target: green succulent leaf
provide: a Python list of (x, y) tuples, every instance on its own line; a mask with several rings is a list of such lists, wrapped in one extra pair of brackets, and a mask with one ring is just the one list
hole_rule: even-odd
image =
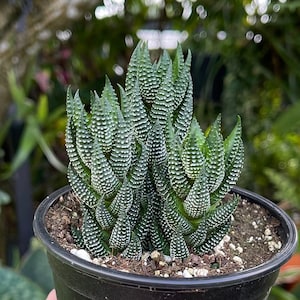
[(187, 246), (184, 238), (182, 233), (174, 232), (171, 239), (170, 246), (170, 255), (172, 258), (176, 258), (181, 259), (185, 258), (189, 256), (189, 250)]
[(82, 235), (84, 242), (85, 246), (91, 254), (95, 257), (100, 257), (104, 256), (108, 254), (107, 247), (104, 242), (102, 236), (102, 232), (99, 225), (94, 216), (89, 209), (85, 209), (84, 212), (83, 222), (82, 227)]
[(137, 223), (140, 214), (141, 206), (140, 199), (137, 195), (137, 193), (134, 193), (133, 198), (133, 200), (130, 209), (129, 209), (127, 214), (132, 228), (134, 228)]
[(67, 91), (66, 102), (66, 107), (67, 117), (68, 119), (72, 118), (75, 125), (77, 125), (77, 123), (80, 117), (82, 110), (84, 109), (83, 104), (80, 98), (79, 91), (77, 90), (73, 98), (70, 86)]
[(168, 175), (165, 168), (162, 168), (162, 166), (156, 163), (154, 163), (153, 166), (153, 176), (155, 187), (161, 198), (165, 200), (166, 199), (171, 195), (175, 195), (175, 194), (172, 188), (169, 180)]
[(66, 109), (67, 117), (69, 120), (72, 116), (73, 119), (74, 107), (74, 102), (73, 104), (74, 100), (73, 96), (70, 85), (67, 90), (66, 99)]
[(171, 66), (169, 66), (169, 68), (166, 73), (165, 77), (162, 82), (157, 92), (156, 98), (154, 100), (153, 104), (151, 108), (150, 115), (151, 122), (156, 124), (156, 123), (160, 124), (163, 129), (166, 125), (167, 121), (169, 117), (173, 112), (174, 98), (174, 92), (172, 80), (171, 75)]
[(163, 129), (159, 123), (155, 123), (151, 129), (147, 142), (147, 147), (149, 150), (149, 161), (153, 163), (155, 162), (157, 164), (162, 164), (167, 162), (167, 150), (164, 132), (163, 133)]
[(146, 195), (147, 202), (151, 203), (151, 207), (153, 216), (155, 219), (160, 219), (161, 217), (161, 212), (163, 205), (163, 200), (160, 196), (158, 192), (154, 182), (150, 174), (147, 174), (144, 185), (144, 195)]
[(205, 154), (206, 158), (206, 171), (208, 175), (208, 186), (211, 193), (215, 191), (219, 186), (224, 178), (225, 174), (225, 165), (224, 156), (225, 154), (224, 149), (223, 138), (221, 132), (221, 116), (219, 115), (216, 120), (211, 127), (207, 136), (205, 144), (206, 152)]
[(138, 189), (143, 183), (145, 179), (147, 173), (148, 167), (148, 162), (149, 154), (148, 150), (146, 146), (143, 142), (138, 142), (137, 144), (140, 149), (140, 153), (135, 162), (131, 167), (128, 174), (128, 178), (130, 186), (134, 189)]
[(120, 213), (112, 230), (109, 240), (109, 244), (111, 248), (123, 250), (124, 249), (129, 245), (131, 237), (131, 225), (129, 220), (125, 211), (125, 210), (120, 209)]
[(127, 179), (125, 179), (121, 187), (109, 206), (109, 210), (114, 214), (112, 215), (118, 215), (120, 214), (122, 210), (127, 213), (131, 207), (133, 202), (133, 191), (131, 187), (129, 185)]
[(225, 156), (225, 161), (226, 165), (231, 165), (232, 163), (235, 159), (240, 147), (241, 141), (242, 128), (241, 123), (241, 119), (238, 115), (238, 119), (237, 122), (235, 126), (229, 135), (225, 140), (224, 142)]
[(128, 68), (125, 81), (125, 90), (127, 97), (130, 100), (132, 98), (133, 92), (134, 89), (137, 81), (138, 73), (139, 58), (140, 56), (142, 42), (140, 42), (135, 49), (132, 54), (131, 58), (129, 62)]
[(151, 219), (153, 218), (153, 214), (152, 209), (150, 203), (148, 203), (147, 199), (144, 200), (147, 201), (143, 206), (142, 204), (142, 209), (141, 207), (139, 218), (134, 229), (134, 231), (139, 239), (142, 241), (146, 238), (149, 232), (150, 228)]
[(127, 258), (130, 259), (138, 260), (141, 258), (143, 250), (142, 245), (138, 237), (133, 233), (132, 233), (130, 241), (128, 246), (123, 250), (122, 255), (122, 256)]
[[(188, 66), (189, 64), (184, 63), (182, 59), (181, 60), (181, 64), (179, 67), (177, 77), (174, 82), (175, 99), (174, 100), (175, 108), (177, 108), (184, 100), (186, 95), (189, 94), (189, 96), (192, 96), (192, 85), (192, 79), (190, 75), (190, 71)], [(190, 60), (191, 55), (189, 51), (189, 54), (187, 60)], [(187, 93), (187, 88), (191, 89), (191, 92), (190, 89)]]
[(240, 198), (238, 196), (234, 195), (232, 200), (224, 204), (219, 206), (215, 209), (207, 216), (206, 221), (206, 226), (208, 230), (211, 230), (223, 224), (228, 221), (235, 210), (238, 204)]
[(103, 153), (100, 145), (97, 140), (95, 140), (93, 148), (91, 163), (91, 184), (95, 191), (101, 195), (105, 195), (106, 197), (110, 197), (116, 193), (120, 185), (120, 181), (118, 179), (109, 163)]
[(95, 217), (97, 221), (102, 229), (102, 230), (106, 230), (111, 229), (115, 222), (115, 219), (110, 212), (106, 206), (104, 196), (100, 198), (97, 204), (95, 211)]
[(241, 138), (241, 124), (239, 118), (235, 127), (232, 132), (227, 138), (224, 143), (225, 153), (225, 174), (223, 179), (219, 186), (211, 195), (212, 204), (217, 202), (223, 199), (225, 195), (229, 192), (234, 185), (235, 185), (239, 178), (243, 167), (244, 155), (244, 149), (243, 142)]
[(226, 223), (216, 228), (211, 232), (210, 233), (205, 240), (201, 245), (196, 245), (193, 249), (194, 251), (200, 255), (202, 255), (211, 251), (218, 245), (227, 233), (230, 227), (231, 223), (229, 219)]
[(181, 45), (179, 43), (176, 49), (176, 52), (173, 64), (173, 78), (172, 78), (175, 83), (177, 81), (180, 76), (180, 75), (183, 70), (185, 66), (184, 57)]
[(108, 100), (112, 107), (114, 111), (117, 111), (119, 108), (119, 103), (118, 98), (114, 89), (108, 77), (106, 75), (105, 81), (105, 85), (103, 91), (101, 95), (101, 98)]
[(139, 84), (141, 92), (142, 99), (148, 104), (151, 104), (155, 101), (157, 92), (159, 85), (159, 81), (150, 57), (149, 51), (145, 44), (142, 44), (141, 46), (139, 58), (138, 71), (138, 76)]
[(162, 171), (158, 165), (154, 165), (153, 174), (156, 186), (159, 194), (164, 201), (162, 214), (163, 218), (163, 221), (167, 222), (168, 226), (175, 231), (182, 232), (185, 234), (189, 233), (192, 229), (192, 227), (188, 220), (181, 213), (182, 209), (180, 209), (180, 205), (179, 201), (176, 197), (174, 191), (173, 191), (166, 175)]
[(132, 123), (131, 117), (132, 119), (131, 112), (131, 101), (129, 101), (129, 99), (125, 91), (121, 85), (118, 85), (120, 92), (120, 101), (121, 111), (125, 121), (129, 123), (131, 127), (131, 121)]
[(202, 216), (209, 210), (210, 206), (210, 195), (207, 182), (207, 178), (205, 172), (205, 168), (203, 167), (190, 190), (189, 193), (183, 203), (184, 208), (187, 214), (192, 218), (198, 218)]
[(142, 100), (142, 97), (140, 93), (138, 80), (137, 82), (136, 80), (135, 86), (134, 86), (131, 98), (131, 107), (132, 125), (134, 128), (137, 138), (144, 142), (147, 138), (147, 135), (151, 127), (149, 118), (148, 117), (147, 113), (146, 108)]
[(110, 157), (110, 163), (115, 175), (121, 180), (125, 177), (130, 167), (131, 161), (132, 139), (132, 133), (129, 125), (124, 119), (120, 111), (118, 117), (118, 127), (115, 142), (114, 142)]
[(186, 237), (186, 239), (190, 245), (194, 248), (204, 243), (205, 240), (207, 236), (207, 230), (205, 220), (204, 218), (199, 224), (196, 230), (192, 233)]
[(78, 176), (82, 178), (82, 180), (88, 183), (90, 180), (90, 172), (88, 168), (86, 167), (79, 154), (76, 147), (76, 128), (72, 118), (70, 118), (67, 123), (66, 128), (65, 141), (66, 151), (68, 155), (70, 162), (72, 165)]
[(100, 197), (95, 190), (91, 188), (92, 187), (85, 182), (78, 174), (72, 164), (70, 163), (68, 167), (67, 174), (70, 185), (77, 196), (78, 196), (82, 203), (91, 208), (95, 207)]
[(174, 114), (175, 116), (174, 125), (177, 135), (180, 139), (181, 142), (184, 139), (187, 134), (191, 124), (193, 117), (193, 88), (191, 79), (189, 76), (189, 82), (185, 93), (184, 98), (179, 105)]
[(86, 112), (82, 107), (82, 109), (81, 113), (79, 117), (78, 124), (76, 132), (76, 145), (78, 153), (83, 163), (88, 167), (90, 167), (91, 161), (91, 153), (93, 146), (93, 138), (90, 129), (89, 130), (88, 117)]
[(91, 109), (91, 131), (95, 139), (101, 146), (103, 153), (108, 153), (111, 151), (115, 136), (117, 128), (117, 119), (116, 112), (113, 107), (109, 100), (103, 96), (100, 99), (96, 92), (95, 95), (95, 99), (93, 105)]
[(190, 70), (192, 61), (192, 54), (190, 49), (188, 49), (187, 56), (185, 62), (185, 66), (188, 71), (189, 71), (188, 74), (190, 74)]
[(188, 234), (192, 231), (192, 227), (190, 223), (178, 210), (178, 205), (176, 201), (172, 196), (173, 195), (169, 195), (164, 205), (163, 212), (162, 212), (164, 220), (169, 226), (173, 231), (180, 232), (184, 234)]
[(185, 171), (181, 158), (181, 151), (182, 153), (181, 145), (177, 136), (174, 136), (171, 144), (169, 149), (168, 158), (168, 173), (170, 178), (170, 182), (176, 194), (181, 198), (185, 198), (189, 192), (191, 185)]
[(151, 218), (150, 223), (150, 229), (149, 233), (150, 235), (150, 239), (152, 247), (158, 251), (165, 251), (168, 247), (168, 242), (165, 236), (164, 235), (162, 230), (159, 224), (158, 220)]
[(164, 49), (163, 53), (160, 58), (157, 64), (156, 71), (157, 69), (157, 75), (159, 79), (160, 84), (162, 83), (170, 66), (172, 63), (171, 59), (167, 51), (165, 50)]
[(195, 180), (202, 169), (206, 165), (206, 160), (204, 155), (201, 150), (203, 138), (202, 137), (202, 133), (199, 126), (198, 127), (194, 121), (191, 126), (191, 130), (184, 140), (183, 144), (182, 157), (182, 162), (186, 173), (189, 178)]
[(80, 248), (83, 249), (85, 248), (84, 239), (83, 241), (82, 231), (76, 227), (75, 226), (71, 226), (71, 234), (73, 238), (75, 245)]

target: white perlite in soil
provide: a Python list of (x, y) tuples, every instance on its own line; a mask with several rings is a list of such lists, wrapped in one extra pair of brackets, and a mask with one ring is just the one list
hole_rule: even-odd
[(174, 259), (157, 251), (143, 253), (142, 259), (139, 261), (126, 259), (119, 255), (113, 255), (102, 258), (94, 258), (84, 249), (78, 249), (74, 243), (70, 231), (70, 225), (80, 227), (82, 222), (78, 199), (71, 192), (60, 199), (48, 212), (46, 216), (46, 220), (47, 228), (50, 234), (61, 246), (75, 255), (81, 258), (101, 266), (116, 269), (121, 271), (140, 274), (148, 276), (171, 277), (185, 277), (185, 278), (213, 276), (241, 271), (259, 265), (263, 263), (279, 252), (282, 246), (282, 242), (277, 231), (281, 223), (269, 214), (263, 207), (245, 200), (241, 200), (233, 216), (231, 229), (218, 246), (211, 253), (201, 256), (194, 254), (183, 260), (178, 259)]

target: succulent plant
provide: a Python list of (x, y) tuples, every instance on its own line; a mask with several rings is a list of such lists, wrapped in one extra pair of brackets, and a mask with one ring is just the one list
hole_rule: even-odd
[(119, 97), (107, 77), (101, 96), (92, 92), (88, 111), (83, 104), (78, 91), (73, 96), (69, 88), (67, 95), (67, 110), (66, 147), (69, 158), (68, 177), (71, 187), (80, 199), (83, 218), (82, 228), (73, 228), (74, 239), (96, 257), (104, 256), (110, 253), (118, 253), (127, 258), (140, 260), (143, 251), (157, 250), (169, 255), (173, 258), (186, 258), (191, 252), (201, 254), (211, 251), (222, 239), (229, 229), (232, 215), (239, 201), (238, 196), (225, 197), (238, 180), (243, 163), (243, 145), (241, 137), (241, 122), (239, 117), (231, 133), (224, 139), (221, 132), (221, 116), (217, 117), (205, 134), (201, 129), (193, 114), (192, 82), (190, 73), (191, 55), (189, 51), (185, 59), (180, 44), (177, 48), (173, 61), (165, 50), (157, 62), (152, 63), (147, 45), (143, 43), (139, 43), (132, 55), (128, 68), (124, 89), (119, 85)]

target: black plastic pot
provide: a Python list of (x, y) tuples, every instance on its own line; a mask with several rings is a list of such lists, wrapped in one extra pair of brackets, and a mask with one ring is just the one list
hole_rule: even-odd
[(272, 202), (256, 194), (240, 188), (233, 188), (234, 192), (239, 194), (250, 201), (258, 204), (268, 209), (272, 215), (282, 223), (279, 231), (283, 244), (281, 251), (267, 262), (256, 267), (232, 274), (212, 277), (187, 279), (183, 278), (163, 278), (138, 275), (112, 270), (92, 264), (73, 255), (59, 246), (49, 235), (45, 228), (44, 217), (48, 210), (58, 199), (62, 195), (68, 192), (70, 188), (66, 186), (53, 193), (42, 202), (36, 211), (33, 224), (35, 234), (43, 243), (46, 247), (49, 261), (52, 268), (57, 295), (59, 300), (94, 299), (117, 300), (125, 299), (136, 300), (156, 300), (161, 299), (199, 300), (203, 299), (208, 300), (260, 300), (267, 299), (269, 292), (277, 277), (281, 266), (288, 261), (295, 250), (297, 243), (297, 233), (294, 223), (287, 214)]

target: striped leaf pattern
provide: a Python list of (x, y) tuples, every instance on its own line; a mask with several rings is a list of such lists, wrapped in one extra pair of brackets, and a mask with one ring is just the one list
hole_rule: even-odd
[(91, 165), (91, 185), (100, 195), (104, 195), (108, 197), (112, 196), (115, 192), (120, 184), (119, 180), (114, 172), (107, 159), (103, 153), (100, 144), (95, 140), (92, 154)]
[(85, 246), (94, 257), (99, 257), (104, 256), (108, 253), (107, 250), (107, 246), (106, 246), (104, 241), (103, 240), (102, 232), (95, 218), (89, 209), (85, 209), (84, 211), (84, 215), (82, 229), (82, 235)]
[(197, 127), (193, 127), (185, 139), (183, 143), (182, 155), (181, 155), (184, 168), (187, 175), (190, 179), (195, 180), (202, 169), (205, 165), (206, 163), (206, 159), (203, 152), (202, 152), (198, 142), (199, 141)]
[(116, 249), (122, 250), (126, 248), (130, 244), (131, 234), (131, 225), (129, 220), (127, 217), (126, 212), (122, 211), (117, 219), (115, 224), (112, 230), (109, 240), (109, 244), (111, 248)]
[(131, 259), (139, 260), (142, 255), (143, 251), (142, 245), (140, 241), (134, 233), (132, 233), (129, 244), (128, 245), (123, 251), (121, 254), (124, 257)]
[(66, 128), (66, 136), (65, 141), (66, 151), (68, 155), (70, 162), (70, 164), (74, 169), (80, 178), (81, 177), (85, 182), (89, 183), (90, 174), (89, 169), (87, 169), (82, 160), (78, 152), (76, 145), (76, 131), (75, 126), (73, 122), (73, 118), (70, 118), (67, 123)]
[(112, 148), (113, 142), (117, 127), (117, 121), (115, 116), (115, 112), (109, 100), (104, 97), (99, 98), (99, 97), (95, 92), (95, 99), (92, 107), (91, 116), (91, 130), (93, 135), (98, 142), (101, 146), (103, 153), (109, 153)]
[(133, 89), (131, 101), (131, 108), (132, 110), (131, 115), (131, 119), (132, 125), (134, 128), (136, 136), (142, 141), (146, 141), (148, 132), (151, 128), (149, 117), (148, 117), (146, 108), (143, 102), (139, 87), (139, 83), (137, 80)]
[(206, 170), (208, 178), (209, 191), (214, 192), (218, 188), (224, 177), (225, 173), (224, 151), (224, 147), (223, 138), (220, 131), (221, 125), (221, 116), (219, 115), (216, 120), (211, 127), (206, 139), (205, 143), (206, 157)]
[(186, 242), (182, 233), (178, 232), (174, 232), (171, 239), (170, 246), (170, 256), (173, 258), (186, 258), (189, 254), (189, 250), (187, 246)]
[(87, 206), (91, 208), (93, 208), (96, 206), (100, 196), (99, 195), (94, 189), (83, 180), (75, 170), (72, 165), (71, 162), (68, 167), (67, 177), (73, 190), (81, 200), (82, 203)]
[(83, 108), (82, 111), (79, 117), (78, 124), (76, 132), (76, 144), (78, 153), (83, 163), (88, 167), (90, 167), (91, 163), (91, 154), (93, 147), (93, 139), (90, 130), (88, 126), (88, 119), (86, 111)]
[(183, 204), (185, 210), (188, 214), (190, 216), (193, 218), (198, 218), (203, 216), (207, 212), (210, 207), (210, 195), (207, 182), (207, 178), (205, 173), (205, 169), (203, 168), (198, 175)]
[(229, 202), (219, 206), (215, 209), (208, 216), (206, 219), (206, 226), (207, 230), (211, 230), (216, 228), (227, 222), (227, 221), (230, 217), (235, 209), (238, 203), (239, 199), (238, 197), (234, 196), (232, 200), (232, 201)]
[(97, 204), (95, 211), (95, 217), (98, 222), (100, 226), (103, 230), (111, 229), (113, 226), (115, 222), (115, 219), (112, 214), (106, 206), (104, 196), (100, 198)]
[(155, 99), (151, 108), (150, 117), (152, 123), (157, 123), (164, 127), (166, 126), (167, 121), (169, 117), (172, 113), (173, 112), (174, 98), (174, 91), (172, 83), (171, 75), (171, 66), (170, 66), (166, 73), (165, 77), (162, 82), (162, 83), (157, 92)]
[(193, 247), (193, 249), (196, 253), (201, 255), (209, 252), (210, 251), (219, 244), (224, 237), (227, 233), (230, 227), (230, 220), (223, 224), (211, 232), (209, 234), (203, 243), (199, 245), (199, 244)]
[(125, 177), (129, 169), (131, 164), (132, 144), (132, 133), (129, 124), (124, 119), (120, 111), (118, 117), (118, 127), (115, 140), (113, 146), (110, 156), (110, 163), (114, 173), (121, 181)]
[(149, 52), (145, 44), (142, 44), (141, 47), (139, 58), (138, 63), (139, 61), (137, 72), (141, 94), (143, 101), (147, 104), (151, 104), (156, 100), (156, 96), (159, 85), (159, 82), (155, 68), (152, 63), (151, 60)]

